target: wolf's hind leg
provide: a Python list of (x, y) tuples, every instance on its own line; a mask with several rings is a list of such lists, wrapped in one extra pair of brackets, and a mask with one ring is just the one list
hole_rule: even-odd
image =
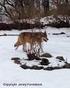
[(26, 46), (27, 45), (23, 44), (23, 51), (26, 52), (27, 50), (26, 51)]

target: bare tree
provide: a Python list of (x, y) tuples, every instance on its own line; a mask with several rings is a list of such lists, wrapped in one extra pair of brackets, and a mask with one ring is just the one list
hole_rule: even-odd
[(44, 14), (47, 15), (47, 13), (49, 10), (49, 0), (42, 0), (42, 4), (44, 9)]
[(69, 1), (67, 0), (64, 1), (67, 3), (69, 3)]
[[(1, 5), (4, 9), (5, 13), (6, 16), (10, 18), (13, 22), (17, 22), (22, 21), (23, 23), (23, 19), (29, 18), (29, 19), (40, 15), (40, 0), (3, 0), (1, 1), (0, 2), (0, 7)], [(35, 1), (37, 5), (37, 7), (35, 7), (35, 6)]]
[[(0, 5), (4, 8), (5, 14), (5, 15), (11, 19), (13, 21), (17, 21), (14, 19), (18, 18), (16, 19), (18, 20), (22, 18), (21, 14), (22, 16), (21, 11), (23, 14), (24, 8), (24, 6), (20, 4), (23, 2), (20, 0), (2, 0), (0, 3)], [(22, 9), (23, 7), (23, 11)], [(16, 4), (16, 2), (17, 2), (17, 3)]]

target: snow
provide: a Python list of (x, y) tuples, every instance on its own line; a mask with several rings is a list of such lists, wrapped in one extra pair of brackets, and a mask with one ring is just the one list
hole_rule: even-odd
[[(23, 61), (23, 59), (27, 59), (27, 57), (26, 53), (23, 52), (22, 47), (21, 45), (18, 49), (19, 50), (15, 50), (14, 45), (17, 39), (17, 36), (0, 36), (0, 88), (14, 88), (12, 87), (17, 88), (70, 88), (70, 69), (65, 69), (49, 71), (45, 70), (29, 70), (31, 69), (26, 70), (22, 69), (19, 65), (14, 63), (11, 59), (13, 57), (20, 57)], [(67, 28), (58, 29), (49, 27), (48, 28), (44, 28), (42, 31), (46, 30), (46, 31), (48, 35), (48, 39), (49, 39), (47, 43), (45, 42), (43, 42), (43, 48), (44, 52), (48, 52), (49, 53), (53, 56), (52, 58), (48, 58), (51, 63), (51, 64), (48, 65), (57, 66), (58, 64), (58, 60), (55, 59), (57, 55), (58, 56), (63, 56), (66, 61), (66, 58), (69, 63), (70, 61), (70, 37), (66, 37), (69, 36), (70, 36), (70, 27), (69, 29)], [(10, 34), (18, 34), (22, 31), (13, 30), (11, 31), (0, 31), (0, 34), (5, 34), (3, 33)], [(34, 83), (43, 84), (41, 85), (36, 85), (38, 86), (30, 85), (32, 86), (28, 85), (23, 85), (19, 86), (20, 82), (22, 84), (28, 84), (28, 83), (30, 84)], [(66, 34), (58, 35), (53, 35), (53, 33), (60, 33), (63, 32)], [(38, 62), (36, 64), (36, 61), (32, 62), (33, 61), (29, 62), (27, 63), (31, 65), (35, 63), (36, 65)], [(62, 61), (60, 64), (60, 66), (64, 64)], [(14, 85), (15, 84), (17, 85)]]
[[(69, 46), (70, 45), (70, 37), (67, 37), (68, 35), (70, 35), (70, 30), (68, 29), (63, 28), (63, 29), (54, 29), (52, 28), (52, 30), (51, 30), (51, 28), (48, 29), (47, 32), (49, 33), (48, 30), (50, 31), (50, 34), (48, 35), (49, 41), (47, 42), (47, 44), (46, 44), (46, 50), (52, 54), (56, 56), (56, 55), (60, 55), (63, 56), (68, 59), (68, 61), (70, 62), (69, 56), (70, 57), (70, 46)], [(66, 33), (65, 35), (63, 34), (63, 35), (52, 35), (52, 33), (60, 33), (60, 32), (63, 32)], [(53, 30), (53, 31), (52, 30)]]

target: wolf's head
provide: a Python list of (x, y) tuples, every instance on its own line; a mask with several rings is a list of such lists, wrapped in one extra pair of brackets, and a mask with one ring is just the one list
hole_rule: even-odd
[(17, 43), (14, 44), (15, 49), (19, 48), (18, 47)]
[(46, 30), (43, 34), (42, 32), (42, 36), (43, 40), (47, 42), (47, 39), (48, 41)]

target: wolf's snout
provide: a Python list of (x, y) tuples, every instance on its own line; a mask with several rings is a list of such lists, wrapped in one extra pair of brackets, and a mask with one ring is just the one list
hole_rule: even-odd
[(15, 47), (18, 45), (14, 44), (14, 48)]
[(43, 39), (46, 43), (48, 40), (48, 38), (43, 38)]

